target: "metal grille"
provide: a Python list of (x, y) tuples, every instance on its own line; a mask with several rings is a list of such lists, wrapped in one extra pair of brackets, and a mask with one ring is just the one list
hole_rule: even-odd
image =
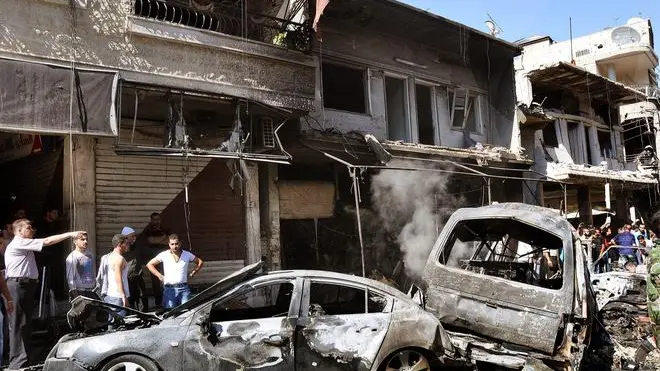
[(245, 38), (256, 41), (264, 42), (286, 48), (308, 52), (311, 47), (311, 30), (306, 24), (302, 24), (261, 14), (246, 12), (244, 7), (219, 3), (207, 6), (205, 10), (198, 10), (182, 4), (174, 0), (135, 0), (134, 15), (141, 17), (182, 25)]
[(275, 148), (274, 128), (273, 124), (273, 120), (270, 118), (264, 118), (261, 120), (262, 130), (262, 134), (263, 146), (270, 148)]

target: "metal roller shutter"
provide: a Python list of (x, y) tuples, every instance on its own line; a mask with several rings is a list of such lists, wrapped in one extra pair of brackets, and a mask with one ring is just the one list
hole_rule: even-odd
[[(197, 158), (188, 158), (189, 205), (190, 209), (190, 229), (186, 228), (184, 206), (183, 180), (186, 163), (184, 159), (168, 157), (119, 156), (114, 151), (114, 139), (100, 138), (96, 146), (96, 197), (97, 251), (98, 257), (110, 250), (112, 235), (120, 232), (123, 226), (132, 226), (139, 234), (147, 224), (151, 213), (158, 212), (162, 213), (163, 224), (181, 237), (186, 249), (192, 247), (193, 253), (208, 261), (244, 259), (245, 251), (242, 197), (239, 190), (232, 191), (229, 186), (230, 174), (224, 160)], [(186, 241), (189, 232), (191, 241)]]

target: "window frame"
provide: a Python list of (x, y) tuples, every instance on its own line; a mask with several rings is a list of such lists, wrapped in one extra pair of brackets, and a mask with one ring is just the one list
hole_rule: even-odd
[[(371, 116), (370, 92), (369, 81), (369, 67), (365, 65), (360, 65), (341, 61), (329, 60), (327, 61), (321, 61), (319, 70), (321, 83), (322, 107), (326, 110), (331, 110), (339, 112), (343, 112), (356, 115)], [(331, 65), (342, 68), (356, 70), (362, 72), (362, 81), (364, 105), (364, 112), (359, 112), (326, 106), (326, 99), (324, 83), (325, 83), (324, 74), (324, 65)]]
[[(210, 300), (201, 312), (208, 316), (210, 322), (212, 312), (215, 305), (240, 295), (242, 295), (251, 290), (256, 290), (262, 287), (277, 284), (289, 283), (293, 285), (293, 289), (289, 305), (289, 309), (286, 317), (291, 318), (297, 314), (297, 310), (300, 306), (300, 299), (297, 292), (300, 288), (301, 283), (299, 279), (288, 277), (290, 278), (278, 278), (274, 280), (253, 283), (249, 282), (246, 282), (232, 289), (214, 300)], [(268, 317), (261, 317), (254, 319), (231, 319), (220, 321), (211, 321), (211, 323), (246, 321), (254, 321)]]
[[(465, 104), (469, 104), (471, 99), (473, 102), (472, 106), (468, 106), (467, 113), (468, 111), (468, 116), (472, 109), (474, 109), (475, 125), (475, 131), (470, 130), (470, 134), (483, 135), (484, 129), (484, 123), (482, 119), (483, 107), (485, 95), (477, 92), (472, 91), (468, 88), (457, 87), (449, 90), (452, 99), (448, 99), (450, 115), (449, 120), (450, 129), (456, 131), (464, 131), (467, 124), (467, 120), (465, 120), (465, 113), (466, 109)], [(459, 92), (465, 92), (465, 97), (464, 95), (465, 102), (461, 109), (464, 113), (464, 120), (461, 126), (455, 126), (454, 123), (455, 114), (457, 109), (456, 100)]]
[(300, 306), (300, 310), (298, 314), (300, 318), (309, 318), (309, 311), (311, 304), (311, 288), (313, 283), (331, 285), (335, 285), (352, 288), (364, 291), (367, 296), (372, 292), (385, 298), (388, 302), (382, 312), (368, 312), (368, 305), (366, 305), (364, 313), (357, 313), (333, 315), (327, 315), (331, 316), (360, 315), (379, 314), (387, 314), (392, 313), (394, 306), (395, 298), (391, 295), (385, 292), (360, 283), (355, 283), (337, 279), (317, 277), (313, 277), (304, 279), (303, 288), (303, 292)]

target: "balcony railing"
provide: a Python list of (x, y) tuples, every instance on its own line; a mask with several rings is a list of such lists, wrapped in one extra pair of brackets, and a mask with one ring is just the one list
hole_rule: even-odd
[(632, 88), (641, 92), (650, 97), (660, 98), (660, 88), (656, 86), (652, 85), (634, 85), (636, 86), (632, 86)]
[(266, 15), (247, 12), (243, 6), (227, 5), (221, 2), (215, 3), (203, 10), (195, 9), (175, 0), (135, 0), (134, 15), (142, 17), (235, 36), (276, 45), (284, 48), (306, 52), (311, 49), (311, 31), (308, 25), (277, 18)]

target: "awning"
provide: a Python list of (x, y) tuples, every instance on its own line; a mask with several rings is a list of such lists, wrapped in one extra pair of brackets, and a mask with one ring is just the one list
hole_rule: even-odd
[(533, 85), (535, 92), (539, 89), (565, 90), (567, 89), (581, 94), (588, 95), (592, 98), (621, 103), (626, 102), (632, 102), (645, 101), (647, 96), (641, 92), (614, 81), (602, 76), (595, 74), (576, 66), (563, 62), (557, 64), (529, 72), (528, 76)]
[(0, 131), (31, 132), (47, 134), (84, 134), (102, 136), (117, 136), (117, 125), (115, 101), (118, 77), (116, 73), (95, 71), (76, 68), (74, 74), (69, 67), (60, 67), (14, 60), (0, 59)]

